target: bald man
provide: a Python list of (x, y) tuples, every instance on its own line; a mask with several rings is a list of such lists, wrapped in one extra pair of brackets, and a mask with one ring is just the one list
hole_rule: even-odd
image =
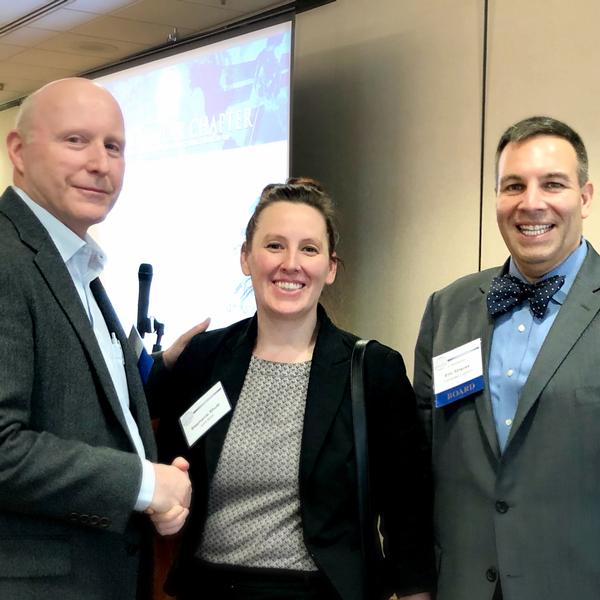
[(155, 465), (156, 452), (146, 404), (134, 357), (98, 278), (106, 258), (87, 232), (90, 226), (103, 220), (115, 203), (123, 182), (125, 141), (123, 119), (119, 106), (107, 91), (88, 80), (76, 78), (52, 82), (24, 101), (14, 130), (6, 137), (14, 183), (0, 199), (0, 599), (125, 600), (149, 597), (150, 582), (149, 519), (143, 512), (171, 515), (174, 532), (185, 520), (190, 497), (190, 486), (185, 464)]

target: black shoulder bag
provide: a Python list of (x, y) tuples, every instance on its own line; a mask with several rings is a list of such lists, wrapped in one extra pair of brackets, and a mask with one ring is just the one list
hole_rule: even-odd
[(374, 572), (372, 518), (370, 496), (367, 421), (364, 388), (364, 359), (366, 348), (371, 340), (357, 340), (352, 352), (350, 374), (353, 426), (355, 446), (357, 475), (361, 552), (365, 568), (365, 583), (366, 597), (368, 597), (371, 589)]

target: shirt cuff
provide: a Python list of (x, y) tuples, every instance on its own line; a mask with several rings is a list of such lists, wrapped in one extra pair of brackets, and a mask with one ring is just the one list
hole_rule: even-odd
[(153, 463), (146, 459), (142, 459), (142, 480), (137, 500), (134, 507), (134, 511), (142, 512), (150, 506), (155, 490), (155, 475)]

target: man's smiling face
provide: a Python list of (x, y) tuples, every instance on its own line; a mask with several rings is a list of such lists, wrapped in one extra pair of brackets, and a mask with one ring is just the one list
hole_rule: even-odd
[(522, 274), (532, 281), (538, 279), (557, 266), (579, 245), (582, 233), (582, 222), (589, 214), (593, 191), (592, 183), (588, 182), (581, 186), (578, 181), (576, 152), (571, 144), (563, 138), (545, 135), (538, 135), (519, 142), (511, 142), (503, 150), (498, 163), (498, 181), (496, 209), (498, 226), (512, 257)]

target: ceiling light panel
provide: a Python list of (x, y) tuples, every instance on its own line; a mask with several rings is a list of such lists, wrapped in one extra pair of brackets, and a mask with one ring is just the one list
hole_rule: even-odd
[(12, 6), (18, 4), (18, 12), (15, 12), (14, 6), (8, 7), (2, 7), (0, 15), (0, 36), (6, 33), (13, 31), (30, 24), (42, 17), (53, 12), (58, 9), (67, 5), (72, 4), (73, 0), (53, 0), (49, 2), (27, 2), (11, 3)]

